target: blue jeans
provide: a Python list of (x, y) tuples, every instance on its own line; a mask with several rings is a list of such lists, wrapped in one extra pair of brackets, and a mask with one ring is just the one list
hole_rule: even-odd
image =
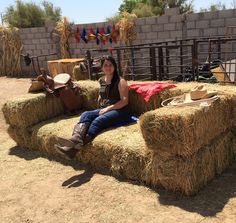
[(98, 109), (90, 111), (86, 111), (82, 113), (79, 123), (87, 123), (89, 126), (87, 134), (91, 137), (93, 138), (105, 129), (111, 127), (113, 127), (117, 125), (122, 121), (130, 120), (131, 114), (128, 108), (129, 107), (125, 107), (121, 109), (112, 110), (101, 115), (99, 115), (99, 113), (100, 109)]

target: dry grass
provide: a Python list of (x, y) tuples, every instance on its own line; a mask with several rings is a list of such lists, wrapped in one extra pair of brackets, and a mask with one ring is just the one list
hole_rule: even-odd
[(148, 179), (150, 184), (154, 185), (161, 184), (165, 188), (169, 190), (175, 191), (179, 191), (187, 195), (191, 195), (196, 193), (200, 188), (207, 184), (207, 182), (214, 178), (214, 176), (220, 174), (225, 169), (229, 166), (232, 161), (234, 156), (233, 151), (234, 146), (233, 142), (234, 136), (231, 131), (223, 133), (215, 139), (211, 141), (209, 145), (202, 148), (196, 153), (189, 157), (185, 158), (178, 156), (172, 156), (162, 153), (153, 153), (152, 156), (149, 168), (150, 170), (150, 175)]
[(23, 128), (39, 123), (39, 122), (59, 115), (64, 112), (62, 104), (59, 98), (57, 98), (51, 95), (47, 95), (43, 93), (39, 93), (35, 94), (27, 94), (9, 101), (4, 104), (2, 110), (5, 117), (6, 122), (12, 126), (22, 127)]
[[(87, 145), (84, 150), (78, 153), (77, 157), (79, 161), (91, 165), (99, 170), (105, 170), (116, 176), (123, 177), (141, 182), (154, 186), (162, 186), (168, 190), (179, 191), (187, 195), (190, 195), (195, 193), (217, 174), (219, 174), (231, 163), (233, 156), (233, 135), (230, 131), (222, 134), (211, 142), (210, 145), (202, 148), (195, 154), (187, 158), (177, 156), (173, 156), (163, 153), (157, 153), (147, 150), (144, 140), (142, 137), (138, 124), (126, 126), (106, 131), (96, 137), (91, 144)], [(79, 121), (79, 116), (68, 119), (66, 116), (62, 116), (25, 129), (10, 127), (8, 131), (11, 137), (22, 147), (39, 150), (52, 154), (57, 155), (54, 146), (58, 136), (65, 137), (70, 137), (74, 124)]]
[(72, 37), (72, 31), (70, 29), (70, 25), (68, 19), (65, 17), (63, 17), (63, 19), (61, 21), (57, 22), (57, 24), (55, 28), (56, 32), (59, 34), (60, 38), (60, 43), (61, 57), (64, 58), (71, 58), (69, 43), (69, 39), (71, 35)]
[(140, 117), (140, 123), (143, 135), (148, 147), (153, 150), (161, 152), (161, 151), (176, 155), (185, 156), (191, 155), (198, 151), (203, 146), (209, 144), (210, 141), (228, 129), (232, 129), (233, 123), (234, 99), (230, 96), (221, 96), (219, 101), (214, 102), (207, 112), (199, 107), (186, 107), (170, 108), (166, 107), (154, 110), (146, 113)]
[(20, 39), (19, 30), (15, 28), (8, 28), (0, 26), (0, 76), (6, 76), (4, 75), (11, 76), (18, 76), (21, 72), (20, 60), (20, 56), (22, 48), (21, 40)]

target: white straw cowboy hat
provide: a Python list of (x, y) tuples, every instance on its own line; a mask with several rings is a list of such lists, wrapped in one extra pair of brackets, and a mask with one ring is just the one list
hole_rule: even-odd
[(218, 96), (216, 91), (208, 91), (205, 86), (201, 85), (200, 86), (196, 86), (196, 87), (190, 90), (190, 92), (179, 96), (167, 99), (162, 102), (162, 106), (176, 106), (199, 105), (204, 102), (210, 103), (218, 99), (220, 97)]

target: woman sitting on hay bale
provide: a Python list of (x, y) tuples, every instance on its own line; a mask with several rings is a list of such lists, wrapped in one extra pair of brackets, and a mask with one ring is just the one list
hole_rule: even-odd
[(100, 108), (95, 110), (83, 112), (80, 118), (80, 121), (75, 125), (71, 139), (58, 138), (58, 142), (55, 146), (58, 152), (63, 155), (70, 159), (73, 159), (78, 151), (83, 148), (84, 145), (88, 143), (97, 135), (102, 131), (107, 128), (115, 126), (120, 123), (130, 120), (131, 114), (128, 108), (128, 102), (129, 88), (127, 82), (123, 79), (119, 77), (117, 70), (117, 65), (113, 57), (107, 56), (102, 58), (101, 64), (104, 75), (103, 77), (99, 79), (100, 87), (98, 102)]

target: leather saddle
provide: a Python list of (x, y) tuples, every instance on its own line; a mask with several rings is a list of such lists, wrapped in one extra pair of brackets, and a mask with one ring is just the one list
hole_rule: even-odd
[[(66, 73), (62, 73), (57, 75), (53, 78), (46, 74), (45, 70), (41, 70), (41, 74), (35, 79), (31, 82), (43, 83), (42, 88), (44, 90), (50, 94), (52, 94), (61, 99), (63, 105), (66, 112), (70, 114), (76, 113), (80, 108), (81, 102), (79, 95), (79, 90), (80, 92), (79, 86), (75, 83), (73, 82), (70, 75)], [(28, 92), (34, 92), (34, 89), (32, 89), (32, 84), (31, 87)]]

